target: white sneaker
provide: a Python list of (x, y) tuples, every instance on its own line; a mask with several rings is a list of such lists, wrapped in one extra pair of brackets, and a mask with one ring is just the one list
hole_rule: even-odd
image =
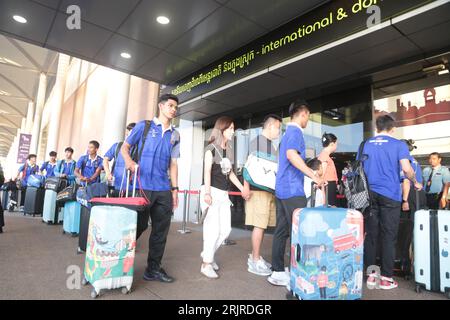
[(289, 284), (290, 280), (290, 278), (286, 272), (285, 271), (279, 272), (275, 272), (275, 271), (266, 279), (273, 285), (279, 286), (283, 286), (285, 287)]
[(217, 273), (214, 270), (211, 264), (207, 264), (207, 265), (203, 267), (202, 265), (201, 269), (201, 273), (207, 277), (211, 279), (217, 279), (219, 277)]
[(220, 269), (218, 265), (214, 260), (211, 264), (211, 265), (213, 269), (213, 270), (218, 271)]
[[(248, 255), (248, 259), (247, 263), (250, 268), (250, 265), (254, 262), (252, 254), (250, 254)], [(268, 262), (264, 260), (262, 256), (260, 256), (260, 260), (262, 260), (265, 265), (266, 265), (268, 269), (271, 269), (272, 267), (272, 265)]]
[(248, 266), (248, 272), (258, 275), (263, 276), (268, 276), (272, 274), (272, 273), (271, 269), (269, 269), (262, 258), (261, 259), (256, 262), (255, 262), (252, 260)]

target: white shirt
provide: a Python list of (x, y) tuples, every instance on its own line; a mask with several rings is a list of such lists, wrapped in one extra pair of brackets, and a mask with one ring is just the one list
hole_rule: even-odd
[[(307, 203), (307, 207), (311, 207), (311, 195), (312, 179), (305, 175), (304, 182), (304, 189), (305, 195), (308, 201)], [(319, 207), (324, 205), (324, 200), (323, 193), (321, 189), (316, 189), (315, 206), (315, 207)]]

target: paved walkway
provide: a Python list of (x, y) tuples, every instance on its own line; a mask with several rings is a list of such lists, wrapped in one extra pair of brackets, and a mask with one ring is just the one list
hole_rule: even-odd
[[(142, 276), (146, 263), (149, 230), (138, 240), (135, 265), (135, 276), (132, 293), (128, 295), (121, 294), (120, 290), (107, 292), (98, 299), (193, 299), (236, 300), (259, 299), (266, 300), (285, 299), (286, 289), (270, 285), (265, 278), (248, 273), (246, 263), (247, 255), (250, 251), (250, 232), (234, 229), (231, 238), (237, 241), (237, 245), (224, 247), (219, 250), (217, 260), (221, 268), (219, 280), (209, 280), (200, 274), (200, 254), (202, 242), (201, 228), (196, 225), (190, 225), (192, 233), (183, 235), (177, 232), (180, 227), (180, 223), (172, 223), (163, 264), (166, 271), (177, 279), (176, 283), (169, 284), (142, 281)], [(4, 233), (0, 235), (0, 299), (67, 299), (71, 300), (90, 299), (90, 287), (69, 290), (67, 286), (67, 268), (71, 266), (83, 266), (85, 256), (76, 254), (78, 238), (62, 234), (62, 226), (49, 226), (41, 222), (40, 218), (25, 217), (18, 213), (6, 213)], [(400, 288), (391, 291), (365, 290), (363, 299), (445, 299), (444, 294), (430, 293), (415, 294), (414, 283), (400, 280)], [(267, 236), (262, 250), (263, 256), (270, 261), (272, 236)]]

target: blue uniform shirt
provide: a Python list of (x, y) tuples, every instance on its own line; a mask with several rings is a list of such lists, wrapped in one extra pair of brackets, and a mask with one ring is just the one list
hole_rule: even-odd
[(57, 165), (55, 169), (55, 175), (59, 177), (60, 175), (65, 174), (67, 177), (69, 183), (71, 183), (75, 182), (76, 177), (74, 173), (76, 165), (76, 161), (74, 160), (68, 162), (65, 160), (60, 160)]
[(121, 154), (120, 149), (117, 156), (117, 159), (115, 159), (116, 151), (117, 148), (119, 143), (114, 143), (104, 156), (105, 157), (107, 157), (110, 161), (114, 160), (115, 165), (113, 174), (115, 180), (114, 181), (114, 186), (115, 190), (119, 190), (127, 188), (126, 187), (126, 182), (127, 181), (123, 180), (123, 185), (121, 189), (122, 179), (127, 179), (125, 174), (125, 178), (123, 178), (123, 177), (125, 170), (125, 162)]
[(369, 157), (364, 162), (364, 170), (367, 176), (370, 190), (395, 201), (401, 202), (400, 172), (401, 168), (400, 160), (411, 158), (408, 148), (404, 142), (386, 135), (378, 135), (368, 140), (365, 144), (363, 153)]
[(55, 175), (55, 173), (54, 172), (57, 164), (56, 162), (53, 164), (49, 162), (44, 162), (42, 166), (41, 167), (40, 171), (46, 171), (45, 177), (47, 178), (50, 177), (54, 177)]
[[(18, 173), (23, 173), (22, 178), (22, 187), (26, 187), (29, 176), (33, 174), (37, 174), (39, 172), (39, 168), (37, 165), (31, 166), (28, 164), (25, 164), (19, 167)], [(24, 172), (25, 166), (26, 165), (26, 172)]]
[(286, 199), (301, 196), (305, 196), (304, 187), (304, 173), (299, 170), (291, 164), (291, 163), (287, 158), (287, 151), (291, 149), (296, 150), (305, 161), (305, 154), (306, 148), (302, 130), (298, 125), (290, 123), (287, 127), (285, 134), (282, 138), (279, 151), (279, 161), (276, 179), (276, 185), (275, 189), (276, 197), (280, 199)]
[[(445, 184), (450, 182), (450, 172), (448, 168), (444, 166), (440, 166), (440, 167), (434, 169), (433, 175), (431, 181), (430, 191), (427, 193), (432, 194), (441, 193)], [(426, 167), (423, 171), (423, 177), (424, 187), (423, 185), (424, 190), (426, 189), (426, 185), (429, 179), (432, 172), (432, 168), (430, 167)]]
[[(420, 164), (417, 162), (418, 161), (411, 156), (410, 156), (409, 160), (410, 160), (411, 165), (415, 173), (416, 180), (420, 183), (422, 183), (423, 179), (422, 174), (422, 170)], [(400, 173), (401, 181), (402, 183), (405, 178), (405, 176), (403, 171), (401, 168)]]
[[(150, 191), (170, 191), (171, 189), (169, 178), (169, 174), (170, 160), (180, 158), (180, 137), (178, 131), (171, 127), (163, 132), (162, 125), (156, 117), (151, 121), (149, 131), (143, 149), (142, 156), (139, 162), (140, 168), (140, 177), (142, 189)], [(142, 147), (142, 141), (145, 125), (145, 121), (140, 121), (133, 129), (127, 139), (126, 142), (132, 146), (137, 146), (140, 151)]]
[[(93, 176), (97, 168), (103, 168), (103, 160), (98, 154), (94, 160), (90, 159), (89, 155), (84, 155), (77, 161), (76, 168), (77, 168), (81, 170), (81, 174), (85, 177), (89, 178)], [(95, 180), (90, 183), (95, 183), (100, 182), (100, 174)]]

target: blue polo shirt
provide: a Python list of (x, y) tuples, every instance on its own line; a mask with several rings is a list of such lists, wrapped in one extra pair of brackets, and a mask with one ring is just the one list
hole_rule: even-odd
[(287, 158), (287, 151), (292, 149), (297, 151), (305, 161), (306, 149), (303, 133), (300, 127), (295, 124), (288, 124), (285, 134), (282, 138), (280, 145), (278, 169), (276, 179), (276, 185), (275, 189), (276, 197), (283, 200), (294, 197), (305, 196), (304, 187), (304, 173), (293, 166)]
[[(125, 162), (121, 154), (120, 149), (117, 156), (117, 160), (115, 157), (116, 153), (117, 146), (118, 148), (119, 143), (114, 143), (109, 150), (105, 153), (104, 157), (107, 157), (110, 161), (114, 159), (115, 163), (114, 172), (112, 172), (113, 175), (115, 180), (114, 183), (114, 188), (117, 190), (125, 189), (126, 187), (126, 182), (124, 179), (122, 189), (121, 186), (125, 168)], [(125, 174), (125, 178), (126, 180), (126, 176)]]
[(171, 189), (169, 178), (169, 174), (170, 160), (180, 158), (180, 135), (172, 126), (163, 132), (162, 124), (156, 118), (150, 122), (150, 128), (144, 145), (142, 149), (142, 143), (145, 126), (145, 121), (139, 122), (133, 129), (127, 139), (126, 142), (133, 147), (137, 146), (138, 150), (143, 150), (141, 158), (139, 162), (140, 168), (140, 177), (142, 189), (150, 191), (170, 191)]
[[(416, 180), (420, 183), (422, 183), (423, 182), (422, 171), (420, 164), (418, 163), (416, 159), (411, 156), (410, 156), (409, 160), (410, 160), (411, 165), (415, 173)], [(403, 171), (401, 168), (400, 173), (401, 181), (402, 183), (405, 178), (405, 176)]]
[[(22, 178), (22, 187), (26, 187), (29, 176), (33, 174), (37, 174), (39, 172), (39, 168), (37, 165), (31, 166), (29, 164), (25, 164), (19, 167), (18, 173), (23, 173)], [(25, 165), (26, 166), (26, 170), (24, 173)]]
[(76, 177), (74, 173), (76, 165), (76, 161), (74, 160), (68, 162), (65, 160), (60, 160), (57, 165), (55, 169), (55, 175), (59, 177), (64, 173), (67, 177), (69, 183), (73, 183), (75, 181)]
[(366, 142), (362, 153), (369, 157), (363, 162), (364, 170), (368, 179), (370, 190), (395, 201), (401, 202), (401, 186), (400, 175), (401, 167), (400, 160), (411, 158), (408, 148), (404, 142), (386, 135), (379, 135), (370, 139)]
[[(81, 170), (81, 174), (85, 177), (89, 178), (93, 176), (97, 168), (103, 168), (103, 164), (102, 166), (103, 161), (102, 157), (101, 157), (97, 155), (95, 159), (93, 160), (90, 159), (89, 155), (84, 155), (77, 161), (76, 168), (77, 168)], [(100, 174), (95, 180), (90, 183), (95, 183), (100, 182)]]
[[(431, 194), (441, 193), (445, 184), (450, 182), (450, 172), (448, 168), (444, 166), (440, 166), (433, 171), (433, 174), (431, 178), (431, 184), (430, 189), (428, 193)], [(426, 167), (423, 171), (424, 190), (426, 189), (426, 185), (429, 179), (432, 172), (432, 168), (430, 167)]]
[(55, 173), (54, 172), (57, 164), (56, 162), (53, 164), (49, 162), (44, 162), (42, 166), (41, 167), (40, 171), (46, 171), (45, 177), (47, 178), (50, 177), (54, 177), (55, 175)]

